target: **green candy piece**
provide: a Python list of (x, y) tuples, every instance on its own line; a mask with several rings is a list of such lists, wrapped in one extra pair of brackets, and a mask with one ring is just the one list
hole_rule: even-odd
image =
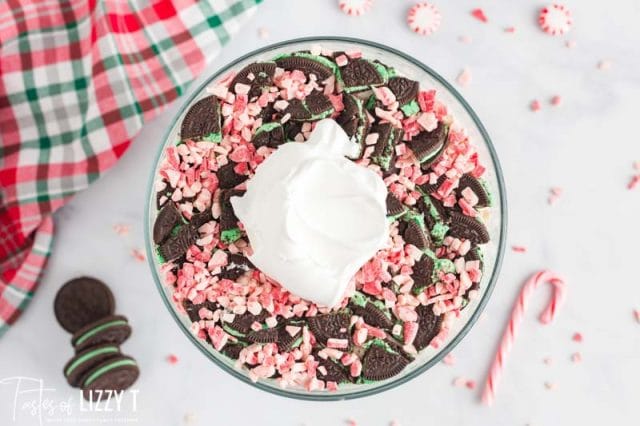
[(401, 107), (400, 108), (403, 112), (406, 117), (409, 117), (413, 115), (418, 113), (420, 110), (419, 104), (414, 100), (412, 100), (412, 101), (408, 103)]
[(202, 139), (205, 141), (213, 142), (216, 143), (220, 143), (222, 140), (222, 134), (220, 133), (212, 133), (207, 135)]
[(366, 297), (361, 293), (357, 291), (356, 291), (351, 298), (351, 302), (358, 306), (363, 307), (366, 305), (367, 301)]
[(262, 133), (271, 131), (278, 127), (281, 127), (281, 124), (278, 122), (270, 122), (265, 124), (264, 124), (259, 127), (256, 130), (254, 137)]
[(441, 243), (445, 236), (449, 228), (447, 225), (442, 222), (436, 222), (431, 231), (431, 234), (434, 238), (438, 244)]
[(240, 229), (238, 228), (235, 228), (231, 229), (225, 230), (221, 232), (221, 241), (225, 243), (226, 244), (230, 244), (236, 241), (241, 237), (242, 233)]

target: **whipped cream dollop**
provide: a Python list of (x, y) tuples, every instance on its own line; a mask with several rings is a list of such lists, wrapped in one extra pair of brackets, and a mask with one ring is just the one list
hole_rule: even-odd
[(231, 203), (237, 216), (246, 229), (253, 251), (249, 257), (253, 264), (292, 293), (318, 304), (331, 307), (341, 300), (348, 284), (358, 270), (387, 243), (389, 225), (386, 216), (386, 188), (382, 178), (372, 171), (345, 158), (356, 155), (360, 149), (334, 120), (326, 119), (319, 121), (306, 143), (290, 142), (282, 145), (258, 166), (255, 174), (247, 184), (247, 191), (240, 197), (231, 197)]

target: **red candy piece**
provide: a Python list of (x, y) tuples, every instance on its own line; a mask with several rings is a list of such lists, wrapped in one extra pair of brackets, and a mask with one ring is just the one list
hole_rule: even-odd
[(427, 2), (423, 2), (417, 4), (410, 8), (407, 17), (407, 23), (410, 29), (414, 32), (421, 35), (430, 35), (437, 31), (441, 22), (441, 15), (438, 9), (433, 5)]
[(553, 35), (561, 35), (567, 33), (571, 28), (573, 22), (570, 11), (563, 5), (553, 4), (541, 9), (538, 19), (538, 22), (541, 29), (548, 34)]
[(476, 8), (471, 11), (471, 15), (477, 19), (484, 23), (488, 23), (488, 19), (484, 12), (481, 8)]
[(581, 342), (583, 341), (583, 337), (581, 333), (577, 332), (573, 334), (572, 340), (576, 342)]

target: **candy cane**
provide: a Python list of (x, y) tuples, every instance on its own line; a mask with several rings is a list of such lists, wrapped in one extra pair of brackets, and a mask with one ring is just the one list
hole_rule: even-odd
[(528, 301), (534, 292), (541, 283), (547, 282), (553, 285), (554, 291), (552, 299), (539, 318), (541, 323), (546, 324), (552, 321), (555, 316), (557, 309), (564, 299), (565, 295), (565, 285), (564, 280), (559, 277), (554, 273), (549, 271), (544, 270), (536, 273), (529, 278), (523, 286), (516, 302), (513, 307), (511, 316), (504, 332), (488, 375), (482, 395), (482, 400), (484, 404), (491, 405), (495, 397), (496, 388), (502, 374), (504, 364), (512, 346), (525, 312)]

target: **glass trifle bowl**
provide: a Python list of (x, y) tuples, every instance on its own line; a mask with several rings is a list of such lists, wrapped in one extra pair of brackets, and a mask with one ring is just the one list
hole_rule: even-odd
[[(188, 339), (215, 364), (235, 377), (260, 389), (287, 397), (312, 400), (335, 400), (355, 398), (375, 394), (402, 384), (424, 372), (439, 361), (459, 343), (476, 321), (487, 303), (498, 276), (504, 251), (506, 228), (506, 210), (505, 189), (502, 174), (497, 156), (488, 134), (476, 114), (464, 99), (448, 82), (426, 65), (403, 53), (389, 47), (363, 40), (338, 37), (315, 37), (286, 41), (262, 48), (243, 56), (223, 67), (213, 75), (186, 101), (168, 128), (157, 155), (148, 186), (146, 198), (145, 234), (148, 259), (156, 285), (167, 308)], [(294, 325), (286, 330), (295, 342), (287, 341), (288, 350), (279, 355), (277, 343), (245, 341), (245, 334), (285, 326), (277, 320), (278, 313), (266, 312), (250, 325), (254, 329), (238, 332), (237, 328), (229, 328), (235, 317), (247, 313), (240, 309), (235, 313), (228, 308), (228, 301), (218, 303), (219, 293), (213, 292), (203, 302), (201, 293), (222, 278), (211, 277), (205, 282), (195, 283), (190, 290), (178, 289), (184, 283), (175, 278), (190, 260), (190, 249), (200, 254), (208, 249), (211, 253), (205, 259), (209, 259), (216, 250), (234, 252), (221, 241), (212, 245), (210, 239), (200, 234), (189, 234), (193, 240), (185, 259), (165, 262), (154, 231), (154, 226), (160, 210), (177, 197), (178, 207), (182, 198), (173, 195), (166, 173), (160, 171), (169, 162), (180, 161), (173, 148), (181, 145), (181, 125), (190, 109), (199, 101), (212, 95), (224, 98), (224, 94), (215, 94), (220, 85), (230, 81), (230, 75), (255, 62), (269, 62), (276, 58), (303, 51), (308, 55), (319, 53), (326, 56), (331, 52), (339, 52), (346, 57), (338, 59), (339, 53), (332, 57), (343, 66), (347, 62), (361, 57), (391, 72), (391, 76), (401, 76), (419, 82), (421, 91), (435, 91), (438, 104), (446, 106), (446, 121), (451, 124), (448, 139), (456, 138), (450, 134), (464, 135), (477, 153), (477, 162), (482, 166), (473, 173), (482, 174), (482, 186), (491, 199), (490, 206), (478, 210), (477, 220), (482, 221), (490, 238), (488, 243), (480, 244), (481, 256), (474, 257), (475, 265), (480, 265), (482, 273), (474, 278), (473, 285), (467, 280), (466, 287), (469, 291), (458, 297), (430, 297), (428, 288), (413, 290), (399, 289), (407, 280), (382, 283), (382, 287), (392, 290), (398, 296), (404, 291), (403, 300), (414, 300), (413, 304), (420, 303), (435, 307), (434, 311), (445, 320), (438, 322), (439, 332), (427, 346), (415, 351), (412, 338), (404, 339), (413, 332), (411, 324), (421, 324), (422, 318), (404, 317), (391, 301), (369, 289), (359, 288), (355, 294), (352, 287), (340, 306), (330, 311), (306, 302), (306, 308), (288, 314), (286, 325)], [(312, 329), (319, 333), (317, 324), (324, 320), (311, 318), (344, 311), (352, 317), (346, 327), (340, 328), (340, 332), (347, 332), (348, 347), (363, 346), (350, 352), (314, 336)], [(373, 354), (368, 361), (366, 354), (374, 345), (384, 349), (382, 355), (402, 356), (404, 368), (389, 378), (381, 377), (375, 380), (365, 378), (361, 368), (374, 369)], [(393, 326), (380, 333), (381, 328), (368, 326), (353, 312), (348, 310), (351, 303), (358, 303), (365, 308), (369, 304), (385, 314)], [(265, 353), (269, 356), (291, 356), (291, 370), (258, 374), (251, 370)], [(182, 225), (189, 226), (190, 215), (199, 213), (199, 209), (190, 210), (197, 201), (197, 194), (185, 194), (184, 198), (192, 197), (189, 209), (179, 208), (182, 214), (180, 221), (165, 238), (176, 238)], [(460, 273), (460, 263), (450, 262), (449, 266), (436, 270), (433, 280), (442, 288), (446, 275)], [(321, 380), (312, 378), (313, 374), (327, 378), (331, 374), (325, 370), (328, 362), (338, 365), (350, 380)], [(246, 283), (249, 276), (266, 281), (270, 289), (278, 286), (258, 270), (251, 268), (242, 279), (230, 277)], [(464, 243), (465, 238), (445, 239), (447, 247), (433, 250), (454, 251), (452, 244)], [(368, 327), (363, 340), (358, 342), (355, 331), (359, 327)], [(220, 144), (219, 136), (203, 138), (209, 146)], [(208, 217), (210, 229), (214, 229), (220, 211)], [(303, 376), (292, 374), (293, 363), (305, 372)], [(238, 351), (226, 351), (223, 346), (240, 344)], [(209, 269), (220, 274), (220, 267), (209, 264)], [(459, 197), (474, 202), (473, 193)], [(192, 232), (213, 232), (197, 226)], [(351, 365), (356, 359), (360, 364), (355, 373)], [(386, 95), (378, 90), (375, 96), (379, 100)], [(456, 246), (461, 258), (466, 259), (462, 249)], [(204, 208), (211, 210), (210, 202), (204, 201)], [(414, 108), (423, 109), (423, 104), (416, 102)], [(461, 278), (449, 282), (454, 284), (462, 282)], [(436, 258), (437, 266), (445, 263)], [(413, 110), (405, 115), (423, 112)], [(460, 214), (472, 207), (466, 206)], [(174, 158), (167, 158), (169, 151)], [(446, 268), (458, 268), (457, 272)], [(271, 117), (280, 117), (274, 112)], [(456, 253), (449, 255), (454, 260)], [(450, 219), (457, 213), (452, 211)], [(450, 221), (449, 228), (455, 227)], [(450, 209), (458, 209), (455, 204)], [(240, 356), (244, 362), (237, 361)], [(429, 287), (437, 285), (432, 282)]]

